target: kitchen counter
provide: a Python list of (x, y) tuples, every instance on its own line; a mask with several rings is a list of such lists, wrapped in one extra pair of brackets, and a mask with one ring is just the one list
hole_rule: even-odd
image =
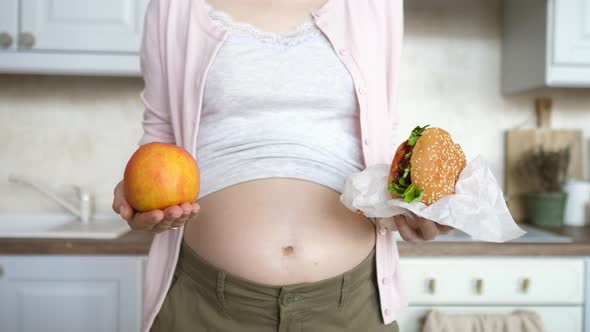
[[(461, 242), (441, 242), (433, 241), (416, 244), (407, 243), (402, 241), (398, 242), (399, 251), (401, 257), (438, 256), (590, 256), (590, 226), (585, 227), (570, 227), (548, 228), (543, 229), (572, 237), (573, 242), (553, 243), (505, 243)], [(0, 238), (0, 254), (90, 254), (123, 255), (147, 255), (153, 234), (147, 232), (139, 231), (132, 231), (114, 240), (56, 239), (6, 239)]]
[(415, 244), (400, 241), (398, 244), (399, 252), (401, 257), (439, 256), (590, 256), (590, 226), (580, 227), (563, 226), (555, 228), (542, 228), (542, 229), (559, 234), (568, 236), (572, 238), (573, 242), (547, 243), (521, 243), (517, 242), (501, 243), (473, 242), (441, 242), (433, 241)]
[(96, 255), (147, 255), (153, 235), (151, 233), (143, 231), (131, 231), (116, 239), (106, 240), (98, 239), (94, 240), (86, 239), (48, 239), (32, 238), (28, 239), (18, 238), (0, 238), (0, 255), (13, 254), (73, 254)]

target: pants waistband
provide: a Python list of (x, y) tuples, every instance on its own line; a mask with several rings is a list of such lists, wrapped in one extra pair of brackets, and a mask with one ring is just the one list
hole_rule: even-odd
[(233, 274), (220, 270), (200, 256), (182, 240), (177, 269), (178, 268), (199, 285), (217, 293), (217, 297), (223, 301), (226, 297), (239, 302), (250, 302), (255, 301), (258, 306), (276, 306), (277, 302), (286, 306), (292, 306), (304, 301), (308, 304), (315, 300), (339, 302), (339, 306), (343, 305), (345, 289), (354, 289), (364, 283), (376, 281), (375, 246), (363, 261), (353, 268), (339, 275), (314, 282), (304, 282), (280, 286), (274, 285), (269, 285), (248, 280)]

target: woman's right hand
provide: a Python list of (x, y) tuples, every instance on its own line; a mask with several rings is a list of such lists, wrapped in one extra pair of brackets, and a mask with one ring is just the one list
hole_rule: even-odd
[(159, 233), (171, 229), (175, 229), (180, 227), (186, 223), (191, 221), (195, 218), (199, 211), (200, 207), (198, 203), (185, 203), (168, 207), (163, 210), (153, 210), (145, 212), (137, 212), (132, 208), (126, 199), (124, 191), (123, 181), (120, 181), (114, 189), (114, 198), (112, 207), (114, 211), (120, 215), (123, 219), (127, 221), (130, 227), (135, 230), (146, 230), (155, 233)]

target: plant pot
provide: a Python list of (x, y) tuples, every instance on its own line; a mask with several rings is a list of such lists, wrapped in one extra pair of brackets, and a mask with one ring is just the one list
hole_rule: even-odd
[(564, 221), (564, 214), (567, 197), (567, 193), (563, 192), (542, 192), (538, 193), (527, 193), (526, 197), (527, 201), (527, 206), (532, 223), (539, 226), (555, 227), (562, 226)]

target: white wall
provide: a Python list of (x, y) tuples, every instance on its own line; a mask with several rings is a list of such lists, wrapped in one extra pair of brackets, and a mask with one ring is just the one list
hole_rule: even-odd
[[(583, 128), (586, 143), (590, 136), (590, 89), (548, 89), (507, 97), (500, 94), (500, 4), (498, 0), (406, 0), (406, 31), (401, 82), (400, 111), (402, 115), (402, 136), (407, 135), (416, 124), (429, 124), (446, 128), (464, 148), (469, 160), (479, 153), (488, 159), (499, 182), (503, 184), (503, 130), (519, 126), (534, 127), (534, 97), (540, 95), (548, 95), (554, 98), (554, 127)], [(141, 133), (141, 118), (142, 106), (137, 96), (143, 84), (140, 79), (124, 78), (97, 78), (42, 76), (0, 75), (0, 211), (62, 211), (59, 207), (31, 190), (9, 185), (5, 179), (10, 172), (17, 172), (42, 182), (59, 191), (65, 190), (62, 184), (74, 183), (90, 186), (98, 196), (97, 206), (100, 211), (110, 211), (113, 186), (121, 179), (126, 162), (136, 147)], [(587, 169), (590, 163), (585, 156)]]
[(114, 185), (121, 179), (126, 162), (137, 146), (137, 142), (142, 132), (141, 125), (142, 104), (137, 97), (143, 83), (139, 78), (92, 78), (76, 77), (0, 75), (0, 198), (0, 211), (62, 211), (61, 207), (28, 188), (9, 184), (7, 180), (8, 173), (15, 172), (39, 181), (59, 192), (68, 193), (63, 184), (80, 184), (92, 189), (97, 195), (97, 211), (110, 211)]
[(485, 0), (406, 0), (406, 36), (403, 56), (400, 110), (402, 114), (402, 126), (408, 130), (416, 124), (428, 123), (448, 129), (463, 147), (469, 159), (481, 153), (489, 162), (502, 187), (504, 177), (503, 136), (505, 130), (517, 127), (531, 128), (535, 126), (534, 97), (546, 95), (554, 98), (553, 127), (583, 129), (586, 143), (585, 152), (586, 177), (588, 178), (588, 140), (590, 136), (590, 89), (542, 89), (508, 97), (501, 96), (500, 89), (501, 39), (501, 2)]

